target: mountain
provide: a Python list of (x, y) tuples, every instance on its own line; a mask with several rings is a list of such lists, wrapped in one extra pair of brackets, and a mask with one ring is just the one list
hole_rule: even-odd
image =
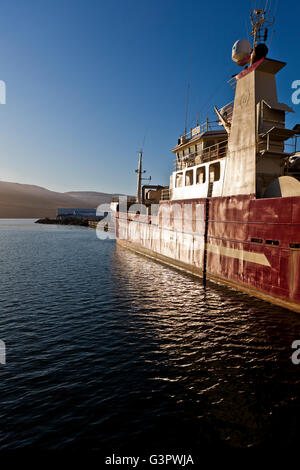
[(98, 192), (73, 191), (71, 192), (63, 193), (65, 194), (86, 202), (91, 205), (88, 207), (97, 207), (99, 204), (110, 203), (113, 196), (118, 196), (118, 194), (113, 194)]
[(0, 218), (29, 218), (56, 217), (56, 212), (58, 207), (95, 208), (100, 204), (109, 203), (115, 194), (92, 192), (77, 191), (62, 193), (49, 190), (45, 188), (33, 185), (6, 182), (0, 181)]

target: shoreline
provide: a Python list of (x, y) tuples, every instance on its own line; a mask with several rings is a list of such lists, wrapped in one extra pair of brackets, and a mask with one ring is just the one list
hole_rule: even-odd
[(92, 228), (96, 229), (97, 227), (98, 222), (99, 222), (105, 218), (105, 216), (100, 216), (95, 219), (93, 219), (82, 217), (75, 217), (53, 218), (49, 218), (47, 217), (38, 219), (33, 222), (39, 224), (52, 225), (65, 225), (80, 226)]

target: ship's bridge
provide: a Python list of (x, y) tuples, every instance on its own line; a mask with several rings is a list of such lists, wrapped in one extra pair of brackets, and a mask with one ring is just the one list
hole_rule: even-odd
[[(162, 193), (163, 199), (180, 199), (206, 196), (207, 194), (212, 195), (212, 190), (217, 196), (218, 186), (222, 185), (222, 181), (224, 170), (224, 158), (227, 154), (228, 140), (228, 133), (221, 124), (219, 120), (215, 121), (210, 121), (206, 120), (206, 122), (193, 128), (178, 139), (178, 143), (172, 151), (176, 155), (174, 169), (173, 173), (170, 178), (170, 191)], [(232, 103), (221, 109), (226, 112), (227, 122), (230, 122), (232, 114)]]
[(178, 145), (172, 150), (176, 154), (175, 167), (175, 171), (194, 166), (214, 159), (221, 158), (226, 155), (227, 145), (227, 133), (224, 129), (212, 130), (209, 123), (207, 123), (207, 129), (201, 132), (199, 126), (191, 130), (191, 136), (181, 136), (178, 140)]

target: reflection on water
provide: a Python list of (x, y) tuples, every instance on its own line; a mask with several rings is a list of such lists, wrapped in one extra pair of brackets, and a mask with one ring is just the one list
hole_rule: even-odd
[(300, 318), (295, 314), (212, 283), (206, 288), (195, 278), (117, 247), (113, 265), (115, 284), (118, 288), (114, 295), (122, 304), (124, 292), (131, 312), (127, 333), (138, 334), (156, 343), (154, 364), (164, 371), (153, 375), (152, 379), (173, 389), (170, 394), (178, 407), (188, 404), (192, 407), (193, 415), (186, 431), (189, 437), (198, 429), (209, 427), (209, 436), (234, 446), (245, 446), (257, 444), (267, 444), (275, 441), (288, 443), (295, 438), (295, 431), (298, 414), (293, 414), (298, 408), (297, 396), (299, 391), (300, 369), (291, 364), (291, 344), (300, 333)]
[(125, 250), (111, 241), (99, 241), (94, 231), (82, 228), (54, 228), (27, 224), (20, 228), (7, 225), (0, 229), (0, 338), (6, 342), (7, 364), (0, 367), (1, 424), (0, 443), (3, 449), (23, 447), (61, 449), (92, 449), (107, 452), (117, 450), (124, 455), (130, 447), (153, 451), (179, 449), (193, 451), (195, 455), (208, 446), (228, 447), (271, 446), (283, 447), (296, 445), (296, 426), (300, 417), (298, 396), (300, 367), (291, 363), (291, 343), (300, 337), (300, 316), (214, 284), (203, 287), (200, 280)]

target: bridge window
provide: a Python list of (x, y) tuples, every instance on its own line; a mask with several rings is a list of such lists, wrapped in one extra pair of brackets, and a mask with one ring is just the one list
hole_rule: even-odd
[(186, 170), (185, 179), (185, 185), (188, 186), (193, 185), (193, 170), (188, 170), (187, 172)]
[(220, 162), (218, 162), (211, 164), (209, 167), (209, 177), (210, 183), (219, 181), (220, 179)]
[(183, 173), (181, 172), (179, 173), (177, 173), (176, 176), (175, 186), (178, 187), (182, 187), (183, 185)]
[(300, 249), (300, 243), (291, 243), (290, 246), (290, 248), (296, 249)]
[(201, 184), (205, 183), (206, 179), (205, 168), (207, 167), (203, 166), (198, 168), (197, 167), (196, 176), (196, 182), (197, 184)]

